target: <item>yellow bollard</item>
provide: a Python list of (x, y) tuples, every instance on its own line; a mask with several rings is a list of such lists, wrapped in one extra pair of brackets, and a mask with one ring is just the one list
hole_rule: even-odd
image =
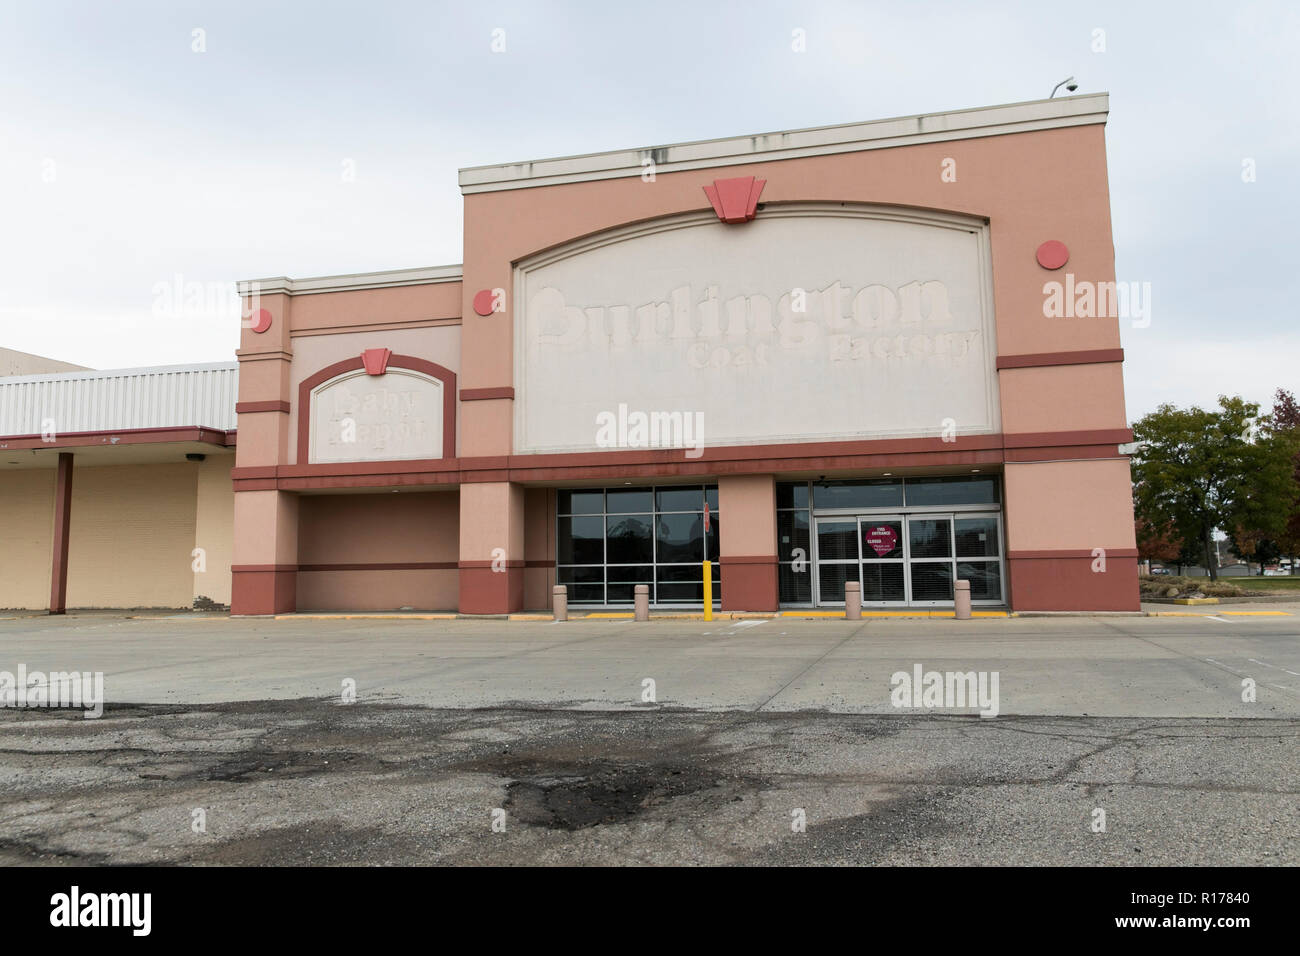
[(711, 561), (705, 560), (703, 563), (703, 583), (704, 589), (703, 612), (705, 621), (713, 621), (712, 594), (712, 582)]

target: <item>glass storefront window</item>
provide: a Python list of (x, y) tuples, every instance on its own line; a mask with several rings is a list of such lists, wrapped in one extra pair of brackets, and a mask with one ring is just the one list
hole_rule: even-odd
[(958, 557), (995, 557), (999, 555), (998, 524), (997, 516), (981, 516), (970, 518), (957, 518), (955, 523), (956, 527), (956, 553)]
[[(717, 561), (720, 536), (716, 486), (697, 485), (557, 490), (557, 581), (568, 586), (571, 604), (631, 604), (636, 584), (650, 584), (652, 603), (695, 603), (703, 599), (703, 560)], [(715, 563), (713, 572), (715, 602), (720, 601), (721, 568)], [(704, 503), (710, 506), (710, 532), (704, 534)]]
[(637, 584), (649, 584), (652, 594), (654, 589), (654, 565), (623, 566), (612, 565), (607, 568), (607, 579), (606, 600), (610, 603), (632, 602), (635, 596), (634, 589)]
[(809, 507), (809, 489), (807, 481), (794, 483), (786, 482), (776, 484), (776, 505), (778, 509), (785, 509), (798, 508), (805, 509)]
[(558, 519), (557, 552), (557, 564), (603, 564), (605, 560), (604, 548), (605, 540), (604, 516), (590, 516), (566, 517)]
[(1001, 567), (999, 561), (983, 561), (979, 562), (957, 562), (957, 578), (971, 581), (971, 601), (992, 600), (1000, 600), (1002, 596)]
[(912, 517), (908, 519), (910, 555), (911, 559), (952, 557), (951, 522), (948, 518), (929, 519)]
[(817, 525), (818, 547), (818, 555), (820, 561), (851, 559), (855, 561), (859, 558), (859, 552), (857, 539), (858, 525), (856, 519), (851, 518), (846, 520), (837, 520), (819, 519)]
[[(921, 605), (951, 603), (955, 579), (970, 579), (972, 601), (986, 604), (1005, 601), (999, 475), (776, 482), (777, 595), (781, 605), (842, 604), (845, 580), (860, 580), (864, 604)], [(571, 603), (630, 604), (636, 583), (650, 584), (654, 604), (693, 604), (702, 598), (702, 560), (713, 560), (715, 602), (721, 598), (721, 568), (717, 562), (721, 535), (717, 487), (703, 484), (557, 490), (557, 580), (569, 586)], [(711, 531), (703, 533), (704, 503), (710, 508)]]
[(865, 562), (862, 566), (862, 601), (870, 603), (896, 603), (905, 601), (904, 569), (902, 561), (891, 562)]
[(960, 476), (956, 477), (911, 478), (906, 480), (906, 503), (908, 507), (983, 504), (996, 504), (999, 500), (997, 476)]
[(810, 558), (798, 564), (799, 570), (795, 570), (796, 565), (792, 563), (783, 563), (778, 565), (779, 601), (783, 604), (812, 603), (812, 562)]
[(570, 600), (581, 603), (604, 603), (604, 566), (575, 566), (557, 567), (557, 577), (559, 582), (567, 586)]
[(606, 509), (608, 514), (652, 512), (654, 508), (652, 488), (619, 488), (606, 490)]
[(803, 559), (809, 559), (811, 554), (810, 545), (809, 516), (807, 511), (777, 512), (778, 561), (793, 561), (798, 558), (794, 553), (795, 549), (801, 550)]
[(557, 514), (561, 515), (586, 514), (594, 514), (598, 515), (604, 513), (604, 493), (602, 488), (593, 490), (560, 490), (557, 494)]
[(953, 567), (951, 562), (917, 562), (910, 565), (912, 596), (912, 602), (945, 601), (953, 601)]
[(566, 584), (573, 583), (591, 584), (596, 583), (603, 585), (604, 577), (603, 566), (568, 566), (559, 568), (559, 581)]
[(903, 485), (900, 479), (871, 479), (869, 480), (814, 482), (813, 487), (813, 504), (816, 509), (856, 509), (863, 510), (901, 506), (903, 502)]
[(704, 501), (703, 490), (699, 485), (681, 488), (673, 487), (663, 487), (655, 489), (656, 503), (656, 509), (660, 512), (700, 512)]
[(859, 564), (855, 563), (825, 563), (819, 564), (818, 575), (821, 600), (828, 603), (843, 603), (845, 599), (844, 583), (849, 580), (856, 580), (858, 576)]
[(652, 539), (652, 516), (648, 514), (642, 515), (610, 515), (607, 519), (607, 560), (609, 564), (653, 563), (654, 559), (654, 543)]
[(668, 514), (659, 516), (657, 523), (657, 554), (659, 562), (701, 562), (705, 559), (703, 523), (702, 514)]
[(811, 537), (811, 522), (809, 482), (777, 482), (776, 487), (778, 579), (778, 600), (780, 604), (811, 604), (813, 600), (813, 574), (814, 564)]

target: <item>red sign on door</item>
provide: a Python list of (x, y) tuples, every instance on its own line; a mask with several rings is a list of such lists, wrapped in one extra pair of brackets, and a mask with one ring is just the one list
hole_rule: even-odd
[(891, 552), (897, 547), (898, 535), (892, 526), (886, 525), (878, 525), (865, 530), (865, 543), (873, 549), (879, 558)]
[(706, 534), (711, 531), (710, 508), (709, 503), (705, 501), (703, 515), (703, 529)]

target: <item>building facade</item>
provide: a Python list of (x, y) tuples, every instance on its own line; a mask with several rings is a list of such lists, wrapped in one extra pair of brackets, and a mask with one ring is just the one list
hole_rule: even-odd
[(553, 583), (567, 584), (573, 606), (623, 605), (642, 582), (658, 607), (701, 602), (703, 560), (713, 560), (721, 609), (842, 605), (845, 580), (862, 581), (864, 603), (900, 607), (951, 604), (955, 578), (970, 579), (974, 601), (1020, 609), (1137, 609), (1138, 599), (1125, 418), (1104, 138), (1107, 98), (1102, 94), (852, 125), (462, 170), (464, 265), (306, 280), (267, 279), (245, 282), (234, 491), (233, 613), (263, 614), (305, 609), (419, 608), (498, 613), (548, 606)]
[(245, 308), (237, 364), (0, 377), (0, 482), (9, 534), (0, 555), (0, 608), (229, 605), (236, 616), (312, 610), (452, 610), (486, 615), (549, 607), (554, 584), (565, 584), (574, 609), (627, 605), (641, 583), (657, 607), (699, 607), (707, 559), (721, 610), (842, 607), (846, 581), (861, 581), (864, 604), (888, 608), (951, 606), (955, 580), (970, 580), (974, 603), (1020, 610), (1137, 610), (1138, 596), (1124, 401), (1104, 137), (1105, 94), (848, 125), (462, 170), (464, 264), (312, 279), (271, 278), (240, 283)]

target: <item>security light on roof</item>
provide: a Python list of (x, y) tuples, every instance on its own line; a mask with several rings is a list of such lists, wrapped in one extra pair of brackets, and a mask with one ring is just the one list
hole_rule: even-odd
[(1078, 85), (1073, 76), (1071, 76), (1062, 81), (1055, 86), (1050, 94), (1049, 99), (1054, 97), (1057, 91), (1061, 86), (1065, 86), (1068, 92), (1072, 93), (1078, 89)]

